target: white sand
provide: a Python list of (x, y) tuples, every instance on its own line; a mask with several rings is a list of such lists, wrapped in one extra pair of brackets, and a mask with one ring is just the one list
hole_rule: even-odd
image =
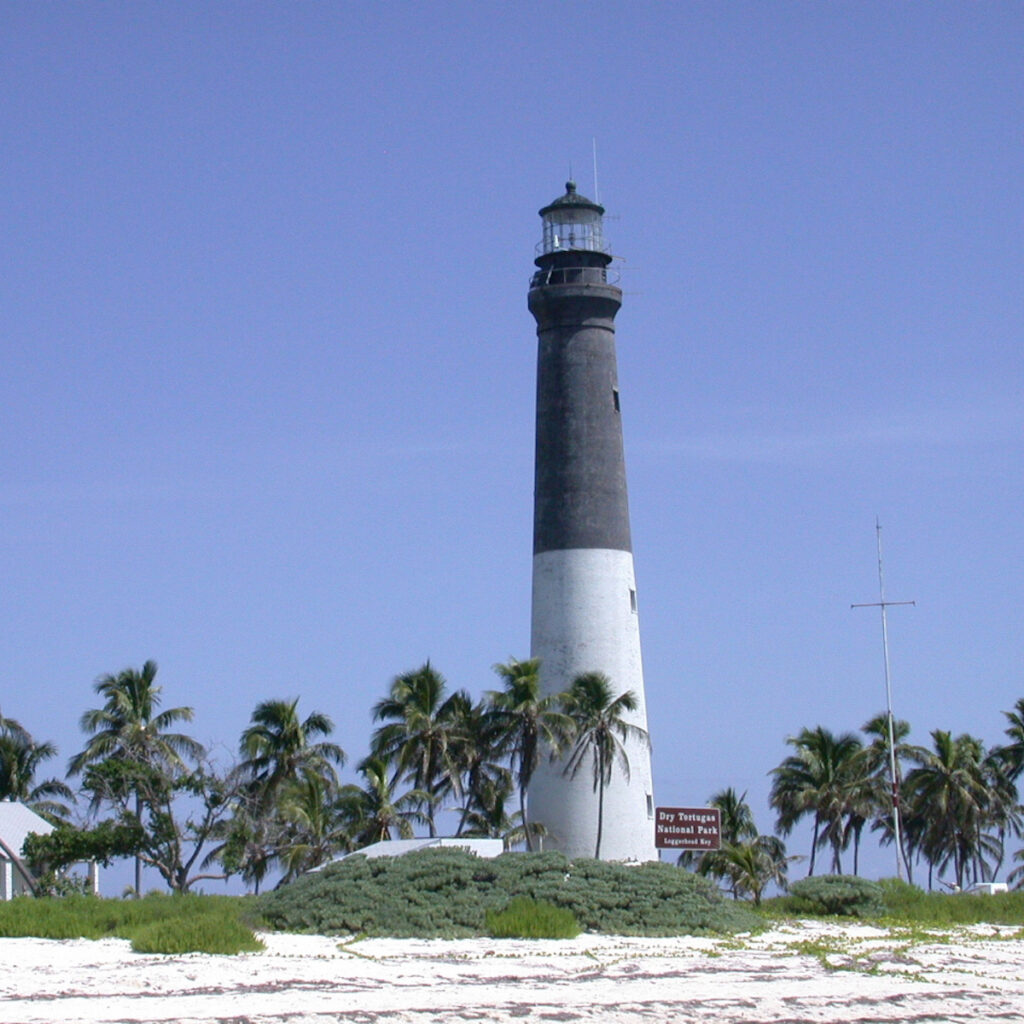
[[(987, 926), (942, 933), (923, 939), (856, 925), (843, 926), (801, 922), (735, 940), (685, 938), (635, 939), (587, 935), (571, 941), (440, 940), (364, 940), (347, 945), (329, 937), (266, 934), (266, 952), (230, 957), (202, 955), (162, 956), (134, 954), (126, 941), (0, 939), (0, 1023), (7, 1024), (91, 1024), (155, 1022), (236, 1024), (491, 1021), (559, 1022), (694, 1021), (743, 1024), (851, 1021), (964, 1022), (1024, 1020), (1024, 941), (1017, 929)], [(799, 943), (835, 944), (831, 970)]]

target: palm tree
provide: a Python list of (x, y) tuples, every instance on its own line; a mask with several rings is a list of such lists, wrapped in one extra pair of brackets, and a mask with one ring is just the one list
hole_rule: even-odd
[[(504, 779), (489, 782), (483, 793), (466, 820), (466, 829), (462, 834), (467, 837), (499, 838), (503, 840), (503, 848), (507, 852), (526, 839), (526, 831), (519, 810), (509, 813), (507, 802), (512, 793), (510, 776), (506, 775)], [(548, 833), (542, 823), (531, 823), (530, 830), (534, 837), (543, 837)]]
[(1011, 782), (1015, 782), (1024, 770), (1024, 697), (1016, 701), (1013, 711), (1003, 713), (1009, 723), (1004, 734), (1009, 738), (1010, 742), (994, 749), (992, 753), (1002, 761), (1005, 767), (1005, 771)]
[(54, 823), (65, 821), (70, 817), (70, 807), (62, 801), (74, 802), (74, 795), (66, 784), (53, 778), (37, 783), (35, 777), (41, 763), (57, 756), (56, 747), (50, 742), (37, 743), (20, 723), (0, 714), (0, 800), (17, 801), (25, 804)]
[[(708, 802), (708, 806), (720, 810), (720, 832), (722, 847), (736, 845), (754, 838), (759, 834), (754, 819), (752, 811), (746, 799), (746, 791), (740, 796), (731, 786), (712, 795)], [(677, 862), (679, 866), (699, 870), (704, 861), (713, 861), (717, 851), (701, 851), (685, 850), (679, 856)], [(715, 873), (703, 870), (702, 874)]]
[(625, 744), (630, 741), (649, 745), (648, 731), (627, 721), (625, 715), (638, 709), (638, 699), (632, 690), (616, 696), (610, 679), (601, 672), (586, 672), (575, 677), (570, 688), (562, 697), (562, 710), (573, 723), (573, 737), (564, 772), (574, 779), (585, 762), (590, 761), (594, 791), (598, 794), (598, 813), (595, 858), (599, 860), (603, 826), (603, 802), (605, 788), (610, 784), (614, 768), (617, 764), (627, 780), (630, 772)]
[(329, 860), (337, 853), (351, 850), (352, 844), (349, 819), (336, 782), (326, 776), (310, 773), (293, 780), (283, 787), (279, 797), (278, 812), (285, 825), (280, 851), (280, 859), (285, 869), (284, 881), (289, 881)]
[(159, 712), (162, 688), (154, 683), (157, 667), (155, 661), (147, 660), (140, 671), (128, 668), (116, 675), (104, 675), (94, 683), (94, 690), (105, 699), (103, 707), (86, 711), (80, 721), (81, 729), (92, 736), (84, 750), (70, 760), (69, 774), (79, 774), (88, 764), (111, 757), (156, 767), (183, 766), (186, 758), (197, 759), (205, 753), (203, 746), (187, 735), (165, 731), (174, 723), (193, 720), (194, 712), (191, 707), (178, 707)]
[(1019, 862), (1019, 866), (1015, 868), (1007, 875), (1007, 880), (1013, 890), (1018, 890), (1024, 887), (1024, 847), (1014, 853), (1013, 860)]
[(364, 787), (352, 785), (343, 787), (341, 794), (349, 821), (349, 828), (355, 848), (393, 839), (396, 832), (399, 839), (411, 839), (414, 834), (413, 823), (424, 824), (428, 820), (419, 808), (429, 801), (429, 794), (414, 789), (396, 797), (394, 791), (394, 782), (387, 763), (383, 759), (371, 755), (362, 761), (357, 769), (364, 779)]
[[(84, 749), (69, 761), (69, 774), (78, 774), (91, 765), (110, 761), (158, 774), (184, 768), (186, 759), (198, 760), (206, 754), (202, 745), (186, 735), (166, 731), (175, 723), (192, 720), (194, 713), (192, 707), (178, 707), (159, 712), (161, 687), (154, 682), (157, 666), (153, 660), (147, 660), (140, 671), (128, 668), (116, 675), (101, 676), (94, 685), (94, 689), (104, 700), (103, 707), (86, 711), (80, 721), (82, 730), (91, 736)], [(130, 784), (135, 795), (135, 817), (141, 822), (144, 801), (142, 783)], [(139, 896), (141, 889), (142, 858), (137, 854), (135, 864), (135, 893)], [(98, 790), (93, 802), (94, 810), (101, 796)]]
[(711, 796), (709, 805), (720, 810), (722, 842), (734, 845), (749, 839), (753, 839), (759, 834), (754, 820), (752, 811), (746, 799), (746, 792), (739, 796), (731, 786)]
[(1017, 787), (1000, 748), (988, 752), (982, 763), (982, 773), (987, 788), (986, 827), (995, 830), (997, 849), (988, 871), (989, 879), (993, 880), (998, 876), (1005, 858), (1007, 836), (1011, 835), (1019, 839), (1024, 833), (1024, 809), (1020, 805)]
[(853, 852), (853, 875), (859, 874), (859, 852), (864, 826), (875, 817), (878, 807), (878, 796), (875, 779), (867, 773), (862, 762), (856, 758), (850, 767), (849, 786), (846, 799), (846, 809), (841, 848), (845, 850), (852, 842)]
[(457, 756), (458, 720), (470, 698), (463, 690), (447, 697), (444, 677), (433, 668), (428, 661), (417, 670), (397, 676), (393, 681), (388, 696), (377, 702), (373, 709), (373, 720), (385, 723), (375, 730), (371, 742), (371, 754), (394, 768), (391, 784), (403, 779), (423, 796), (421, 805), (431, 838), (436, 836), (435, 810), (445, 794), (451, 791), (461, 798), (461, 781)]
[(774, 777), (769, 802), (777, 812), (777, 828), (785, 837), (805, 815), (813, 815), (814, 822), (809, 875), (814, 873), (816, 849), (828, 845), (833, 849), (832, 871), (841, 874), (841, 853), (852, 837), (851, 816), (860, 816), (858, 800), (863, 791), (863, 764), (859, 754), (862, 743), (853, 733), (835, 735), (820, 725), (813, 730), (805, 728), (795, 737), (788, 738), (786, 742), (797, 750), (769, 773)]
[[(920, 748), (905, 742), (910, 732), (910, 724), (904, 720), (893, 718), (892, 731), (895, 748), (895, 757), (890, 754), (888, 713), (884, 712), (876, 715), (862, 726), (861, 730), (870, 741), (863, 749), (862, 754), (869, 792), (869, 801), (874, 804), (871, 829), (882, 833), (881, 845), (894, 843), (896, 836), (895, 812), (899, 814), (901, 847), (898, 856), (907, 869), (908, 881), (912, 881), (910, 860), (907, 855), (907, 845), (902, 827), (905, 810), (901, 795), (903, 784), (903, 763), (908, 760), (917, 760), (921, 752)], [(891, 776), (895, 764), (895, 779)]]
[(755, 906), (759, 906), (765, 889), (772, 883), (786, 889), (788, 863), (796, 858), (787, 858), (784, 844), (776, 836), (758, 835), (746, 841), (730, 844), (723, 843), (721, 850), (715, 852), (715, 860), (704, 862), (698, 868), (698, 873), (728, 879), (734, 899), (750, 894), (753, 899)]
[(501, 691), (491, 691), (488, 695), (502, 735), (501, 746), (509, 761), (518, 789), (520, 818), (527, 849), (533, 851), (532, 832), (534, 826), (527, 817), (527, 789), (539, 763), (542, 749), (557, 756), (563, 747), (572, 728), (572, 720), (559, 709), (561, 695), (541, 696), (539, 685), (539, 659), (517, 660), (513, 658), (506, 663), (494, 665), (494, 670), (502, 679), (505, 688)]
[(988, 780), (986, 776), (984, 745), (977, 738), (964, 734), (954, 738), (949, 731), (933, 730), (932, 735), (934, 751), (923, 751), (921, 764), (908, 773), (905, 784), (910, 812), (908, 816), (908, 839), (928, 861), (931, 869), (937, 867), (941, 872), (952, 863), (957, 886), (962, 888), (972, 865), (975, 876), (984, 870), (986, 860), (997, 855), (999, 843), (985, 831), (993, 822), (988, 812), (991, 803)]
[(299, 697), (292, 700), (266, 700), (257, 705), (251, 716), (251, 723), (241, 734), (240, 750), (243, 760), (238, 768), (251, 777), (261, 812), (269, 813), (282, 786), (287, 782), (318, 776), (330, 783), (337, 783), (335, 767), (344, 765), (345, 755), (340, 746), (325, 740), (315, 741), (317, 737), (327, 737), (333, 730), (333, 723), (327, 715), (314, 711), (303, 720), (298, 713)]
[(998, 861), (994, 867), (993, 876), (998, 873), (1005, 855), (1005, 841), (1008, 832), (1019, 839), (1024, 832), (1023, 809), (1020, 805), (1016, 783), (1024, 769), (1024, 697), (1016, 702), (1013, 711), (1003, 712), (1008, 724), (1004, 732), (1010, 742), (993, 748), (986, 759), (984, 770), (989, 780), (992, 803), (992, 818), (997, 829), (1000, 848)]
[(686, 851), (677, 859), (680, 866), (689, 867), (694, 866), (697, 874), (728, 882), (729, 891), (735, 900), (748, 893), (759, 906), (765, 887), (774, 882), (785, 888), (789, 862), (798, 858), (787, 857), (784, 843), (778, 837), (759, 834), (751, 809), (746, 800), (746, 793), (739, 795), (731, 786), (714, 794), (708, 801), (708, 806), (720, 810), (721, 828), (721, 849), (703, 852)]
[(462, 804), (460, 818), (455, 834), (462, 835), (471, 813), (485, 808), (495, 790), (509, 786), (509, 770), (500, 762), (501, 738), (501, 725), (492, 707), (485, 702), (471, 703), (466, 695), (461, 692), (454, 697), (451, 717), (453, 762), (461, 780)]

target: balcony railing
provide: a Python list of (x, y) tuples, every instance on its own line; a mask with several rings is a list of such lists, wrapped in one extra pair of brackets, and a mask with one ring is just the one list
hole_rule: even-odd
[(617, 284), (621, 276), (615, 268), (587, 266), (579, 267), (565, 267), (545, 268), (536, 271), (531, 278), (530, 287), (533, 288), (551, 285), (600, 284)]

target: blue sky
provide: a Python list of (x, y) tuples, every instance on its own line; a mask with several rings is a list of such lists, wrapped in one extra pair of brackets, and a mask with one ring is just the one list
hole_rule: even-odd
[(353, 763), (366, 752), (372, 706), (396, 674), (431, 659), (453, 685), (479, 693), (495, 685), (491, 664), (529, 652), (535, 334), (525, 297), (543, 206), (560, 194), (570, 170), (592, 196), (594, 139), (607, 237), (622, 261), (624, 304), (616, 325), (657, 803), (697, 804), (726, 784), (748, 791), (761, 828), (769, 830), (768, 774), (802, 725), (854, 730), (885, 705), (878, 613), (849, 606), (877, 599), (874, 517), (882, 519), (888, 598), (918, 602), (889, 615), (895, 708), (922, 744), (935, 727), (1002, 739), (1003, 715), (1024, 692), (1021, 676), (1024, 201), (1024, 10), (1018, 4), (749, 3), (18, 4), (0, 7), (3, 247), (0, 251), (0, 709), (72, 755), (95, 677), (155, 658), (167, 704), (196, 707), (195, 736), (230, 754), (257, 701), (291, 695), (331, 715)]

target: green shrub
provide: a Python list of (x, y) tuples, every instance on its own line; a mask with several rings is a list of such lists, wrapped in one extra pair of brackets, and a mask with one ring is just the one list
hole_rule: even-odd
[(80, 875), (61, 874), (50, 870), (37, 877), (35, 885), (35, 896), (40, 897), (53, 897), (84, 896), (91, 895), (91, 889), (89, 879)]
[(798, 914), (865, 917), (880, 916), (884, 910), (881, 887), (876, 883), (856, 876), (836, 875), (807, 877), (794, 883), (789, 887), (789, 896), (784, 901), (787, 909)]
[(486, 912), (504, 910), (514, 897), (525, 897), (569, 910), (585, 931), (632, 935), (721, 934), (759, 927), (760, 919), (742, 905), (726, 900), (712, 883), (673, 865), (654, 863), (631, 867), (584, 859), (572, 862), (560, 853), (509, 853), (487, 861), (459, 849), (425, 849), (399, 858), (367, 859), (356, 855), (256, 899), (255, 909), (274, 929), (333, 934), (364, 934), (399, 937), (467, 937), (487, 934)]
[(211, 912), (155, 921), (136, 929), (131, 940), (132, 950), (141, 953), (178, 954), (193, 952), (228, 955), (261, 950), (265, 947), (246, 926), (229, 914)]
[(571, 911), (544, 901), (539, 901), (526, 897), (514, 897), (503, 911), (488, 910), (484, 915), (489, 935), (496, 938), (553, 939), (574, 938), (580, 934), (580, 925)]

